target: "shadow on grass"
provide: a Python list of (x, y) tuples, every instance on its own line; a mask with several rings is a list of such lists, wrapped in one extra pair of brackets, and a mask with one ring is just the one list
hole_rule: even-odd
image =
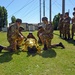
[(2, 52), (1, 54), (3, 55), (0, 55), (0, 63), (8, 62), (12, 60), (12, 57), (13, 53), (7, 52)]
[[(75, 40), (69, 39), (71, 40), (65, 40), (66, 41), (69, 43), (70, 43), (74, 45), (75, 45)], [(59, 36), (60, 39), (64, 40), (63, 38), (60, 38), (60, 37), (59, 34), (54, 33), (54, 35), (55, 35)]]
[(32, 56), (32, 57), (37, 55), (37, 54), (45, 58), (51, 58), (56, 57), (56, 52), (52, 49), (48, 50), (44, 51), (44, 49), (41, 54), (35, 53), (31, 53), (27, 52), (27, 57)]
[[(12, 52), (1, 52), (0, 57), (0, 63), (3, 63), (11, 61), (13, 59), (12, 56), (14, 53), (14, 52), (10, 53)], [(19, 55), (18, 54), (20, 53), (16, 52), (15, 54)]]
[(75, 40), (68, 40), (67, 42), (72, 44), (75, 45)]
[(50, 58), (56, 57), (57, 53), (56, 55), (56, 52), (52, 49), (44, 51), (43, 51), (41, 55), (42, 57), (47, 58), (49, 57)]

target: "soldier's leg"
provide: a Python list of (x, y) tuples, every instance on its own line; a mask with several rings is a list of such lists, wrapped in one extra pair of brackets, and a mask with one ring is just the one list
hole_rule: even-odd
[(45, 41), (44, 44), (43, 50), (47, 50), (48, 49), (47, 44)]
[(70, 28), (68, 28), (68, 39), (70, 39)]
[(65, 41), (67, 38), (67, 31), (65, 26), (65, 31), (64, 35), (65, 37)]
[(72, 38), (73, 40), (74, 35), (73, 31), (72, 34)]
[(65, 35), (63, 31), (63, 38), (65, 38)]
[(46, 36), (44, 35), (40, 35), (40, 39), (43, 45), (44, 45), (43, 50), (47, 50), (46, 40)]
[(71, 33), (72, 31), (72, 40), (74, 36), (74, 34), (73, 27)]
[(38, 37), (38, 43), (41, 44), (42, 44), (40, 37)]
[(46, 46), (47, 48), (51, 48), (51, 40), (53, 39), (46, 38)]
[(60, 42), (61, 43), (51, 45), (51, 48), (61, 47), (64, 48), (66, 47)]
[(11, 44), (7, 47), (4, 47), (4, 50), (9, 50), (7, 51), (13, 52), (17, 51), (17, 41), (16, 40), (12, 40), (8, 42)]
[(60, 38), (61, 36), (61, 29), (60, 31)]
[(17, 41), (17, 49), (20, 49), (20, 45), (21, 47), (24, 40), (24, 37), (19, 37)]
[(4, 48), (5, 47), (0, 45), (0, 52), (4, 49)]
[(62, 33), (63, 36), (63, 40), (65, 37), (65, 27), (63, 27), (63, 35)]

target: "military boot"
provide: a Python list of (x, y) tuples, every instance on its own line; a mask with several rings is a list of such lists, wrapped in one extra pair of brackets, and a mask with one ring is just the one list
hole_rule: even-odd
[(0, 45), (0, 53), (4, 47)]
[(44, 46), (43, 50), (48, 50), (47, 45), (45, 43)]
[(64, 50), (65, 47), (60, 41), (59, 46), (61, 46)]

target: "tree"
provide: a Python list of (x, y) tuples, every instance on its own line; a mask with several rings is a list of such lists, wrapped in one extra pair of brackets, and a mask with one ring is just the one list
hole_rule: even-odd
[(15, 16), (12, 16), (11, 19), (11, 23), (15, 23), (16, 21), (16, 20)]
[(3, 12), (3, 18), (4, 16), (3, 21), (3, 28), (5, 24), (7, 27), (8, 20), (7, 22), (7, 18), (8, 14), (7, 16), (7, 11), (4, 6), (3, 8), (2, 6)]
[(5, 7), (1, 7), (0, 5), (0, 28), (4, 27), (6, 25), (7, 27), (7, 9), (6, 11)]
[(54, 16), (53, 20), (54, 30), (57, 30), (58, 25), (59, 21), (60, 13), (58, 13), (58, 14)]

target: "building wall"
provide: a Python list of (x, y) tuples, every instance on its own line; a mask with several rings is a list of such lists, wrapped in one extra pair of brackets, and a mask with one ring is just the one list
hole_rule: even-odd
[[(24, 31), (33, 31), (38, 30), (38, 24), (32, 24), (34, 23), (31, 24), (25, 23), (20, 24), (24, 27)], [(8, 24), (11, 25), (11, 24), (12, 23)]]
[(26, 27), (27, 23), (23, 23), (21, 24), (24, 28), (24, 32), (25, 31), (28, 29)]

